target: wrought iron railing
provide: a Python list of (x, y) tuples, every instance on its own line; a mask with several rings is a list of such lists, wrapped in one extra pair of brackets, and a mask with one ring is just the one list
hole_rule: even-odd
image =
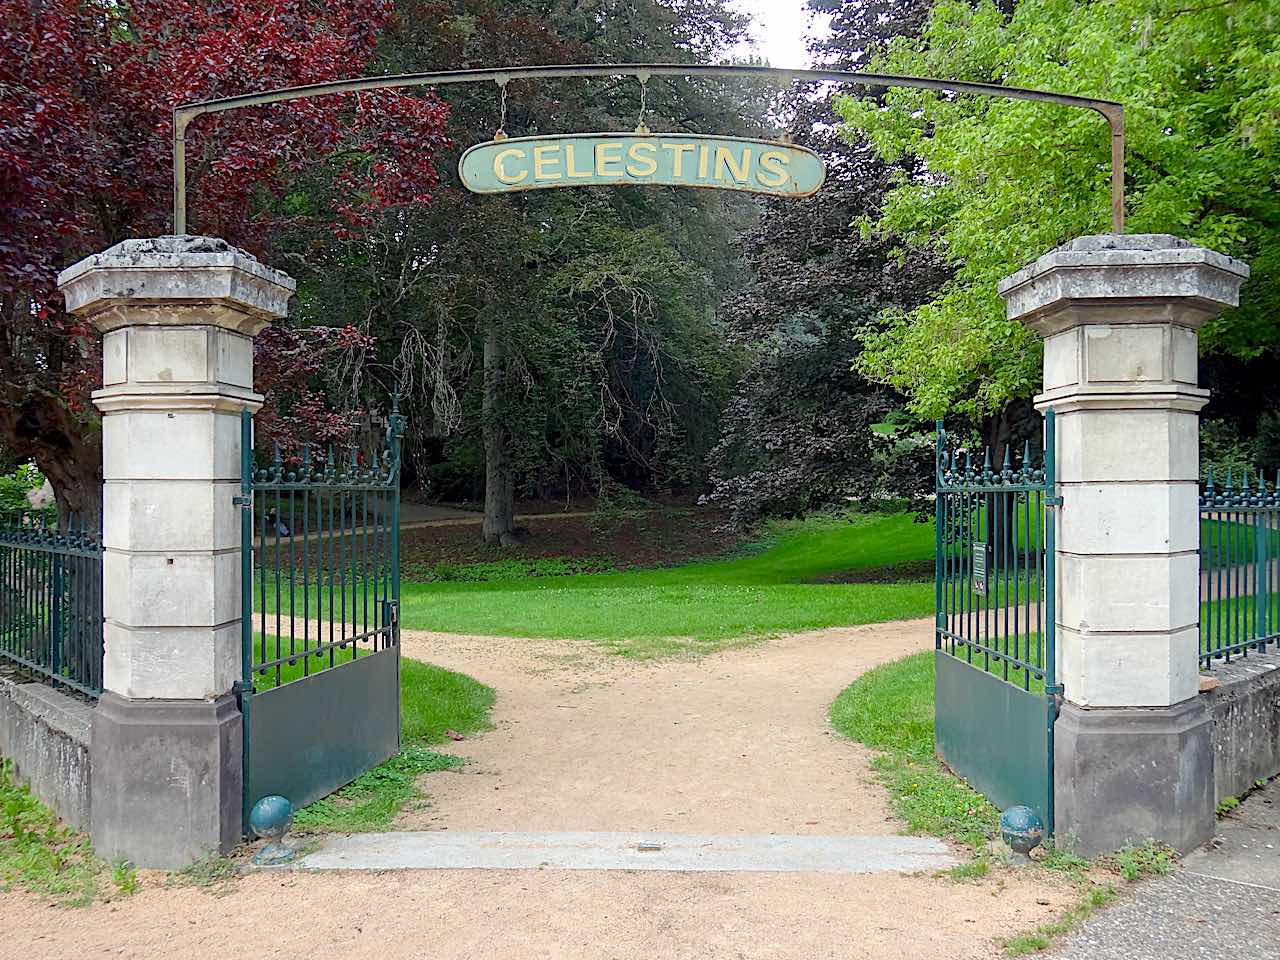
[(988, 450), (976, 462), (967, 451), (957, 450), (939, 423), (937, 444), (936, 503), (937, 555), (936, 597), (938, 649), (1025, 689), (1056, 689), (1054, 655), (1054, 528), (1050, 509), (1056, 504), (1053, 465), (1054, 422), (1051, 411), (1045, 420), (1045, 456), (1036, 456), (1028, 443), (1016, 459), (1006, 448), (999, 466), (994, 466)]
[(1227, 661), (1267, 647), (1280, 641), (1280, 477), (1269, 485), (1261, 473), (1236, 475), (1229, 471), (1224, 480), (1216, 481), (1211, 470), (1199, 498), (1200, 556), (1200, 661), (1203, 669), (1211, 669), (1216, 661)]
[(244, 643), (246, 676), (259, 688), (272, 688), (394, 644), (394, 601), (399, 595), (399, 495), (400, 443), (398, 414), (394, 414), (383, 449), (372, 451), (304, 448), (296, 463), (285, 462), (278, 447), (267, 463), (254, 463), (251, 419), (247, 412), (242, 419), (244, 451), (242, 498), (244, 544), (242, 582), (245, 595)]
[(103, 640), (102, 592), (102, 544), (100, 531), (74, 518), (62, 523), (45, 511), (20, 511), (0, 515), (0, 660), (54, 685), (66, 687), (96, 698), (102, 691)]

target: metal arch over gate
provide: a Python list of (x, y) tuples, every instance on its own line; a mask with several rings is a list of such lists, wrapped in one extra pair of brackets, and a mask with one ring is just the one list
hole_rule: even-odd
[(990, 450), (976, 458), (955, 447), (940, 421), (937, 428), (936, 485), (936, 562), (935, 723), (937, 751), (947, 764), (1001, 809), (1022, 804), (1037, 812), (1051, 835), (1054, 823), (1053, 772), (1053, 730), (1061, 688), (1056, 681), (1055, 646), (1055, 526), (1058, 503), (1054, 465), (1055, 424), (1052, 410), (1045, 415), (1043, 455), (1039, 457), (1027, 445), (1016, 463), (1006, 448), (1000, 467), (993, 467)]
[(1124, 167), (1125, 141), (1123, 105), (1115, 101), (985, 83), (847, 71), (670, 63), (666, 64), (581, 64), (463, 70), (357, 78), (265, 91), (179, 105), (173, 109), (173, 232), (182, 235), (187, 229), (185, 131), (192, 121), (203, 115), (280, 102), (360, 91), (482, 82), (495, 82), (505, 90), (506, 84), (515, 79), (593, 78), (631, 76), (645, 83), (653, 76), (754, 78), (758, 80), (854, 83), (875, 87), (905, 87), (1056, 104), (1096, 112), (1108, 121), (1111, 141), (1111, 217), (1113, 234), (1124, 233)]
[(244, 728), (244, 812), (265, 795), (283, 795), (297, 808), (324, 797), (399, 751), (400, 744), (399, 645), (399, 547), (400, 417), (393, 409), (382, 449), (362, 452), (354, 449), (314, 457), (308, 447), (296, 463), (284, 463), (277, 447), (268, 461), (255, 461), (250, 413), (242, 413), (241, 535), (242, 539), (242, 671), (246, 681), (238, 685)]

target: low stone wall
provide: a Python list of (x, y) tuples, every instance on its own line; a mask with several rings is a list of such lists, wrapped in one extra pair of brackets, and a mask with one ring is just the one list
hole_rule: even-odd
[(89, 744), (93, 706), (42, 684), (20, 682), (0, 674), (0, 756), (13, 762), (17, 778), (29, 786), (33, 794), (49, 807), (69, 826), (84, 830), (89, 828), (91, 802)]
[(1239, 797), (1255, 786), (1257, 781), (1267, 779), (1280, 773), (1280, 652), (1257, 653), (1215, 666), (1210, 675), (1221, 684), (1217, 688), (1201, 694), (1212, 716), (1212, 745), (1214, 756), (1215, 802), (1219, 803), (1227, 797)]

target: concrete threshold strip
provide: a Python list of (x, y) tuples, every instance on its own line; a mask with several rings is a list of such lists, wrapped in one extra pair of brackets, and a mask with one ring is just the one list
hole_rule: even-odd
[(358, 834), (330, 839), (320, 848), (286, 867), (299, 870), (533, 869), (586, 870), (639, 870), (680, 872), (901, 873), (945, 869), (960, 863), (943, 841), (932, 838), (893, 836), (727, 836), (597, 832), (556, 833), (408, 831), (402, 832)]

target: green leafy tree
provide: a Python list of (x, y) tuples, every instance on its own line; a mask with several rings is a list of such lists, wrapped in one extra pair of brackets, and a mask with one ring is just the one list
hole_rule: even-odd
[[(393, 383), (400, 385), (410, 417), (409, 445), (418, 478), (431, 478), (438, 493), (485, 496), (484, 539), (508, 544), (514, 536), (513, 496), (620, 479), (632, 484), (697, 480), (733, 370), (714, 334), (716, 290), (741, 269), (730, 242), (753, 208), (745, 199), (698, 192), (640, 188), (578, 189), (493, 197), (473, 197), (449, 177), (429, 207), (394, 212), (373, 226), (369, 236), (350, 239), (300, 231), (274, 254), (300, 280), (298, 318), (306, 324), (348, 319), (377, 343), (373, 355), (334, 374), (354, 400), (381, 403)], [(397, 29), (383, 37), (382, 66), (395, 72), (503, 65), (621, 60), (700, 62), (721, 54), (742, 34), (743, 20), (719, 0), (470, 1), (449, 5), (401, 0)], [(603, 80), (510, 82), (503, 112), (497, 86), (466, 85), (439, 91), (449, 104), (452, 147), (440, 164), (447, 170), (466, 146), (491, 139), (500, 122), (508, 136), (636, 126), (642, 90), (636, 81)], [(724, 84), (655, 77), (647, 92), (647, 122), (653, 129), (750, 131), (759, 127), (739, 93)], [(332, 188), (321, 171), (291, 199), (300, 206), (319, 203)]]
[[(1275, 321), (1280, 293), (1280, 5), (1276, 0), (1201, 3), (1184, 0), (1022, 0), (1010, 14), (993, 3), (938, 0), (919, 39), (897, 38), (872, 63), (874, 70), (1044, 89), (1117, 100), (1126, 106), (1128, 231), (1171, 233), (1246, 260), (1254, 270), (1239, 307), (1205, 327), (1203, 348), (1250, 357), (1280, 342)], [(912, 411), (929, 418), (959, 411), (988, 424), (1015, 400), (1032, 395), (1040, 381), (1039, 344), (1020, 324), (1007, 322), (995, 283), (1033, 258), (1076, 236), (1109, 230), (1109, 139), (1104, 121), (1090, 112), (1046, 104), (895, 89), (876, 100), (840, 99), (845, 136), (868, 139), (889, 163), (910, 155), (924, 161), (922, 171), (903, 170), (879, 214), (862, 220), (864, 233), (894, 236), (908, 246), (930, 245), (956, 266), (955, 276), (933, 300), (913, 310), (897, 311), (867, 338), (858, 368), (910, 395)]]

